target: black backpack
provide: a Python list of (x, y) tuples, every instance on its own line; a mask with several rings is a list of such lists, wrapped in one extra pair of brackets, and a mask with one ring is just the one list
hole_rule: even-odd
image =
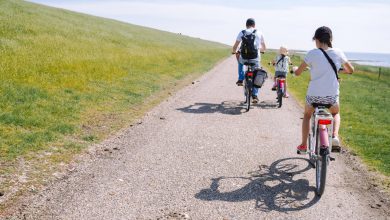
[(255, 34), (256, 30), (255, 30), (251, 33), (247, 35), (245, 30), (243, 30), (242, 33), (243, 33), (241, 45), (241, 55), (243, 59), (256, 59), (258, 56), (258, 50), (255, 46), (255, 42), (256, 36)]

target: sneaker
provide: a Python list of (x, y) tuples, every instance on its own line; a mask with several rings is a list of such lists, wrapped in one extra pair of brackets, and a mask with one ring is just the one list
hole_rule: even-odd
[(332, 138), (332, 152), (340, 152), (341, 148), (340, 146), (340, 142), (337, 136), (336, 136)]
[(307, 145), (300, 145), (298, 146), (297, 147), (297, 153), (299, 154), (308, 152), (307, 151)]
[(238, 80), (236, 83), (237, 86), (243, 86), (243, 80)]
[(252, 103), (258, 103), (259, 101), (258, 97), (256, 96), (252, 96)]
[(290, 95), (286, 92), (284, 96), (284, 98), (288, 98), (289, 96)]
[(275, 85), (274, 85), (271, 90), (274, 91), (278, 90), (277, 89), (277, 86)]
[(340, 142), (338, 137), (336, 136), (335, 135), (332, 139), (332, 146), (339, 147), (340, 147)]

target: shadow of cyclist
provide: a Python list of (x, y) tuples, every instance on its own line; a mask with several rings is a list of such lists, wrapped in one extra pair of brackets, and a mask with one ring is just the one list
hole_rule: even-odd
[[(297, 211), (313, 206), (319, 199), (314, 194), (315, 187), (309, 187), (309, 181), (305, 179), (300, 179), (294, 180), (293, 177), (312, 168), (307, 159), (299, 158), (286, 158), (273, 162), (270, 167), (265, 165), (259, 166), (259, 170), (249, 172), (247, 177), (220, 177), (211, 179), (211, 183), (210, 188), (202, 190), (194, 196), (202, 200), (211, 201), (216, 200), (234, 202), (239, 202), (253, 200), (255, 201), (255, 208), (265, 211), (278, 211), (282, 212), (291, 211)], [(231, 183), (231, 185), (236, 186), (243, 182), (247, 182), (244, 186), (230, 191), (221, 189), (224, 181)], [(304, 162), (307, 166), (303, 167), (295, 164), (298, 162)], [(313, 199), (308, 198), (311, 191), (313, 195)]]
[(213, 103), (195, 103), (186, 107), (176, 109), (186, 113), (201, 114), (205, 114), (218, 113), (234, 115), (239, 115), (245, 112), (246, 112), (244, 108), (244, 103), (243, 102), (233, 101), (224, 101), (219, 104)]

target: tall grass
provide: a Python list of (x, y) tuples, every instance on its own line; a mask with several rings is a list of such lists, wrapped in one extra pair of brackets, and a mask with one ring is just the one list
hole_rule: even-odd
[[(122, 117), (133, 111), (147, 99), (160, 91), (171, 87), (188, 75), (197, 75), (209, 69), (219, 60), (229, 53), (225, 45), (119, 22), (15, 0), (0, 0), (0, 160), (12, 160), (19, 156), (42, 150), (48, 150), (54, 145), (62, 150), (69, 148), (73, 150), (80, 150), (79, 144), (72, 144), (72, 140), (81, 141), (94, 141), (100, 138), (93, 131), (105, 126), (116, 126), (112, 119), (119, 123), (131, 119)], [(113, 130), (109, 128), (105, 134)]]
[[(390, 81), (383, 79), (389, 75), (385, 75), (378, 79), (378, 75), (377, 68), (368, 66), (356, 66), (356, 71), (351, 75), (340, 74), (342, 80), (340, 84), (340, 93), (341, 113), (342, 121), (340, 129), (340, 133), (343, 143), (358, 154), (370, 167), (381, 172), (390, 177), (390, 118), (387, 111), (390, 109)], [(310, 77), (309, 71), (305, 71), (300, 77), (294, 77), (289, 73), (288, 80), (289, 90), (303, 105)], [(277, 54), (269, 54), (263, 58), (263, 64), (267, 63)], [(294, 65), (299, 65), (301, 61), (299, 56), (294, 56), (293, 61)], [(388, 68), (381, 68), (385, 73), (390, 72)]]

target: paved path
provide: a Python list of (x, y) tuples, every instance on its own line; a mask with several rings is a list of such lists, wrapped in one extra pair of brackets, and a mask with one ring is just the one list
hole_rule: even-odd
[(100, 144), (98, 152), (92, 160), (79, 164), (74, 172), (37, 196), (27, 206), (18, 217), (23, 216), (28, 219), (282, 219), (386, 219), (386, 209), (375, 207), (378, 202), (375, 195), (368, 193), (364, 184), (359, 184), (359, 174), (345, 164), (342, 156), (336, 154), (336, 162), (331, 163), (328, 181), (325, 193), (321, 199), (317, 199), (314, 194), (314, 169), (310, 169), (305, 157), (296, 155), (295, 147), (299, 142), (302, 110), (292, 98), (286, 99), (282, 109), (276, 108), (275, 92), (270, 90), (271, 80), (267, 81), (260, 96), (260, 102), (247, 113), (243, 109), (242, 87), (235, 86), (237, 64), (232, 56), (220, 64), (193, 84), (180, 91), (150, 112), (138, 123)]

